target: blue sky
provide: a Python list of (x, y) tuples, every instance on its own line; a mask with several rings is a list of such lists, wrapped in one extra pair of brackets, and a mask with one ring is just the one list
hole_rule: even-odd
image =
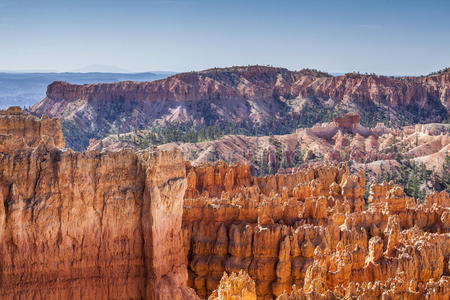
[(187, 71), (224, 66), (258, 64), (280, 66), (295, 70), (306, 67), (332, 72), (347, 72), (356, 71), (391, 75), (424, 74), (450, 66), (450, 1), (444, 0), (397, 0), (337, 0), (333, 1), (319, 0), (300, 1), (288, 0), (239, 0), (217, 1), (211, 0), (155, 0), (139, 1), (52, 0), (46, 1), (0, 0), (0, 70), (47, 70), (70, 71), (79, 69), (89, 65), (109, 65), (135, 72), (154, 70)]

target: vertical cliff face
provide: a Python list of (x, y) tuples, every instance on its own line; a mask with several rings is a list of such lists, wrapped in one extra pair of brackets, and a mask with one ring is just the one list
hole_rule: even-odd
[[(43, 137), (35, 147), (28, 147), (0, 153), (0, 277), (0, 298), (5, 299), (172, 299), (196, 299), (195, 293), (186, 286), (187, 274), (182, 247), (181, 221), (183, 197), (186, 186), (184, 161), (178, 151), (136, 153), (132, 151), (122, 151), (115, 153), (101, 153), (94, 151), (80, 153), (59, 149), (50, 140)], [(29, 116), (20, 116), (24, 123), (28, 121)]]
[(221, 278), (224, 272), (230, 273), (245, 270), (254, 281), (258, 299), (346, 299), (362, 295), (364, 299), (377, 299), (383, 295), (411, 299), (426, 295), (443, 299), (450, 296), (449, 284), (450, 228), (450, 198), (446, 192), (430, 195), (423, 204), (415, 202), (412, 198), (405, 196), (401, 187), (390, 184), (377, 185), (371, 188), (367, 209), (363, 198), (365, 182), (363, 174), (350, 174), (346, 166), (319, 166), (288, 175), (281, 175), (258, 178), (250, 176), (246, 166), (239, 165), (232, 167), (221, 164), (215, 166), (187, 167), (188, 186), (185, 197), (183, 223), (186, 257), (189, 268), (189, 283), (202, 298), (211, 294), (215, 300), (219, 291), (229, 291), (230, 280), (225, 276), (222, 284)]
[(65, 143), (60, 122), (58, 118), (51, 119), (44, 115), (41, 119), (22, 112), (21, 107), (11, 107), (7, 110), (0, 110), (0, 134), (2, 137), (2, 147), (9, 146), (9, 148), (4, 150), (8, 151), (11, 147), (19, 149), (26, 147), (36, 147), (42, 138), (45, 136), (52, 138), (56, 147), (63, 148), (65, 147)]
[(183, 205), (183, 199), (187, 184), (184, 162), (180, 153), (176, 151), (153, 154), (148, 152), (138, 156), (144, 161), (145, 177), (145, 183), (141, 216), (142, 228), (144, 239), (144, 257), (147, 270), (147, 284), (146, 299), (197, 299), (196, 294), (186, 286), (187, 278), (187, 268), (183, 251), (183, 240), (181, 228)]

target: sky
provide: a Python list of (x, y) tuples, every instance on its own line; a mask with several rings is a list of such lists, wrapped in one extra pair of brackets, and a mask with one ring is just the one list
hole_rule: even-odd
[(322, 71), (343, 73), (352, 71), (392, 75), (413, 75), (426, 74), (450, 66), (450, 1), (446, 0), (333, 0), (296, 0), (146, 0), (107, 0), (39, 0), (0, 0), (0, 70), (41, 70), (70, 71), (85, 70), (87, 66), (105, 66), (130, 72), (141, 72), (154, 70), (179, 72), (237, 65), (272, 65), (291, 69), (314, 68)]

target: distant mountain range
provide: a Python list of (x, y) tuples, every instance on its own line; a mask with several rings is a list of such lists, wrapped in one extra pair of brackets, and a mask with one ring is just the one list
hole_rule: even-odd
[(165, 78), (175, 73), (171, 72), (156, 72), (134, 73), (103, 73), (99, 72), (89, 73), (37, 73), (23, 72), (25, 73), (13, 72), (0, 72), (0, 108), (4, 108), (15, 105), (22, 106), (30, 106), (36, 103), (45, 97), (46, 90), (48, 85), (55, 81), (65, 81), (76, 84), (101, 83), (115, 82), (128, 80), (137, 81), (150, 81)]
[(442, 72), (427, 76), (399, 78), (351, 73), (340, 76), (332, 76), (326, 73), (308, 69), (297, 71), (292, 71), (282, 68), (258, 66), (218, 68), (197, 72), (180, 73), (165, 79), (149, 82), (123, 82), (80, 85), (56, 82), (48, 87), (46, 98), (32, 107), (29, 112), (39, 116), (44, 114), (61, 118), (67, 145), (77, 150), (86, 149), (91, 138), (102, 139), (111, 134), (119, 134), (139, 130), (149, 130), (155, 134), (154, 143), (164, 143), (176, 141), (195, 142), (200, 134), (213, 139), (223, 134), (265, 135), (290, 133), (301, 127), (310, 127), (316, 123), (329, 122), (336, 116), (351, 112), (360, 114), (362, 125), (372, 127), (381, 121), (389, 126), (448, 121), (448, 109), (450, 105), (450, 72)]
[(75, 72), (90, 73), (95, 73), (99, 72), (104, 73), (131, 73), (127, 70), (116, 66), (107, 65), (96, 64), (92, 65), (86, 66), (85, 67), (78, 69), (75, 70)]

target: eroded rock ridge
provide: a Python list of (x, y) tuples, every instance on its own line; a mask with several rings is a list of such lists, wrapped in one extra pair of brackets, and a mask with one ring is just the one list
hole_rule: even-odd
[(355, 112), (360, 114), (366, 125), (374, 125), (380, 120), (397, 124), (409, 124), (439, 122), (447, 120), (450, 97), (450, 73), (442, 73), (421, 77), (411, 77), (393, 78), (385, 76), (352, 74), (334, 77), (324, 73), (305, 70), (296, 72), (281, 68), (258, 66), (248, 66), (209, 70), (179, 74), (166, 79), (150, 82), (123, 82), (107, 84), (76, 85), (63, 82), (55, 82), (48, 87), (46, 98), (32, 107), (30, 111), (37, 116), (46, 115), (61, 118), (68, 146), (78, 150), (87, 148), (90, 138), (102, 139), (110, 134), (124, 133), (142, 129), (150, 129), (156, 132), (176, 126), (180, 128), (205, 128), (219, 124), (228, 133), (266, 134), (272, 133), (283, 134), (289, 133), (300, 127), (307, 127), (319, 122), (331, 121), (333, 113)]
[(417, 203), (411, 198), (404, 195), (402, 187), (389, 184), (375, 185), (371, 188), (367, 206), (363, 197), (365, 177), (361, 174), (350, 174), (346, 166), (322, 166), (308, 169), (294, 174), (270, 176), (264, 178), (252, 177), (247, 166), (239, 165), (232, 167), (223, 164), (213, 166), (187, 167), (188, 186), (185, 197), (183, 221), (183, 229), (185, 240), (186, 262), (189, 266), (189, 283), (201, 297), (206, 297), (217, 288), (224, 272), (230, 273), (244, 271), (255, 281), (257, 299), (328, 299), (360, 297), (364, 299), (379, 299), (382, 295), (407, 299), (416, 299), (428, 296), (443, 300), (450, 295), (449, 272), (450, 239), (449, 228), (450, 199), (446, 192), (432, 194), (422, 203)]

